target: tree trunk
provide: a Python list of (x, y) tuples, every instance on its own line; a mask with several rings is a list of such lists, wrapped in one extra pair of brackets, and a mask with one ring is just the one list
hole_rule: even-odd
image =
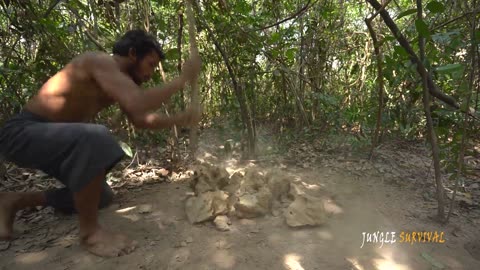
[(298, 74), (299, 90), (299, 94), (301, 98), (302, 103), (304, 99), (305, 89), (305, 85), (303, 79), (302, 80), (304, 73), (304, 49), (305, 45), (304, 28), (304, 23), (303, 16), (302, 14), (299, 18), (300, 22), (299, 24), (300, 38), (300, 50), (298, 54), (299, 76)]
[[(188, 24), (188, 32), (190, 48), (190, 56), (197, 55), (199, 58), (199, 54), (196, 37), (196, 21), (194, 15), (192, 4), (193, 0), (186, 0), (186, 8)], [(199, 110), (198, 111), (200, 114), (200, 109), (201, 103), (199, 97), (198, 77), (190, 81), (191, 95), (191, 102), (190, 104), (191, 108)], [(196, 152), (198, 148), (198, 136), (197, 132), (198, 128), (198, 124), (190, 126), (190, 133), (189, 140), (190, 138), (189, 149), (192, 157), (196, 157)]]
[[(458, 190), (460, 179), (463, 174), (463, 170), (465, 150), (465, 146), (468, 136), (469, 114), (465, 111), (464, 121), (463, 119), (462, 136), (458, 159), (457, 172), (454, 190), (450, 204), (449, 210), (445, 221), (446, 224), (449, 220), (453, 211), (455, 204), (456, 195)], [(477, 56), (478, 58), (477, 52), (476, 29), (476, 11), (474, 11), (472, 15), (471, 45), (471, 49), (470, 53), (471, 59), (471, 69), (469, 77), (469, 92), (466, 99), (466, 108), (470, 108), (471, 98), (473, 93), (475, 77), (476, 70)], [(476, 0), (473, 0), (473, 8), (470, 10), (476, 10)]]
[[(430, 139), (432, 150), (434, 167), (435, 175), (435, 181), (436, 185), (438, 206), (437, 217), (439, 221), (445, 221), (445, 210), (444, 189), (441, 177), (440, 165), (439, 148), (435, 131), (433, 127), (433, 123), (431, 115), (430, 106), (430, 94), (428, 90), (428, 84), (426, 76), (422, 76), (423, 98), (423, 102), (425, 114), (427, 121), (427, 128)], [(419, 34), (419, 48), (420, 62), (423, 63), (425, 62), (425, 38)], [(416, 0), (417, 6), (417, 15), (418, 19), (423, 19), (423, 15), (422, 0)]]
[(370, 155), (372, 159), (374, 152), (374, 150), (377, 146), (380, 140), (379, 139), (381, 127), (382, 116), (384, 100), (384, 86), (383, 63), (383, 53), (380, 46), (377, 36), (373, 28), (372, 22), (376, 17), (366, 18), (365, 20), (368, 29), (373, 43), (377, 66), (377, 72), (378, 94), (378, 107), (376, 123), (376, 127), (373, 138), (372, 143), (372, 147)]
[(203, 18), (201, 9), (198, 6), (196, 7), (199, 11), (200, 17), (204, 26), (207, 30), (209, 35), (220, 54), (227, 68), (233, 87), (236, 96), (239, 102), (242, 121), (247, 131), (248, 138), (247, 139), (247, 150), (246, 157), (251, 158), (255, 156), (256, 137), (255, 136), (251, 114), (247, 104), (246, 99), (245, 92), (241, 88), (239, 84), (236, 76), (231, 64), (228, 56), (223, 48), (220, 44), (209, 25), (205, 22), (205, 18)]
[[(178, 60), (177, 67), (179, 74), (181, 74), (182, 68), (182, 47), (183, 27), (184, 23), (183, 22), (183, 13), (179, 10), (178, 17), (178, 22), (179, 24), (177, 38), (177, 48), (179, 55)], [(185, 108), (185, 103), (184, 90), (182, 89), (181, 88), (180, 93), (181, 98), (180, 105), (182, 110), (186, 109)]]

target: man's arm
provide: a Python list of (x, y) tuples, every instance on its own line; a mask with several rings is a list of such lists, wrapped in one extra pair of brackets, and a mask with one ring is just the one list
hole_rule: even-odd
[[(189, 59), (185, 62), (183, 67), (180, 76), (167, 83), (160, 87), (151, 88), (145, 91), (145, 95), (148, 101), (150, 95), (158, 96), (162, 96), (164, 102), (168, 100), (171, 96), (184, 87), (187, 81), (192, 82), (197, 77), (200, 72), (201, 61), (198, 54), (192, 54)], [(152, 102), (152, 104), (145, 104), (145, 106), (149, 107), (157, 110), (158, 106)]]
[(146, 101), (144, 105), (147, 111), (155, 110), (159, 108), (159, 104), (155, 102), (161, 100), (161, 103), (166, 103), (170, 98), (174, 94), (180, 90), (185, 87), (187, 80), (183, 74), (181, 75), (163, 85), (159, 87), (155, 87), (149, 88), (143, 91), (144, 97)]
[[(92, 76), (104, 91), (115, 100), (124, 111), (135, 126), (146, 128), (150, 128), (149, 125), (153, 123), (151, 119), (152, 115), (149, 112), (160, 107), (164, 101), (177, 91), (182, 88), (187, 80), (185, 75), (183, 75), (160, 88), (154, 88), (143, 91), (129, 78), (121, 72), (116, 63), (108, 54), (91, 54), (86, 56), (86, 65)], [(161, 117), (154, 121), (158, 123), (166, 121), (164, 124), (157, 124), (158, 128), (164, 125), (170, 125), (169, 121), (175, 120), (176, 118), (169, 120), (164, 120), (168, 118)]]
[(156, 113), (151, 113), (146, 116), (145, 126), (142, 128), (151, 129), (160, 129), (173, 127), (174, 125), (181, 126), (189, 126), (193, 124), (197, 123), (201, 115), (201, 113), (194, 110), (190, 108), (185, 111), (171, 116), (167, 116)]

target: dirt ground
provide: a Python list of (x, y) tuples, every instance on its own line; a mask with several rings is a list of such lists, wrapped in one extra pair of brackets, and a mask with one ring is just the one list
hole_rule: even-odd
[[(33, 212), (34, 218), (17, 220), (15, 230), (17, 239), (10, 243), (0, 242), (0, 270), (21, 269), (192, 269), (198, 270), (227, 269), (272, 269), (311, 270), (317, 269), (394, 270), (452, 269), (463, 270), (480, 269), (480, 257), (475, 258), (464, 246), (479, 237), (480, 214), (467, 217), (461, 212), (454, 212), (450, 223), (444, 226), (432, 221), (436, 205), (434, 201), (425, 199), (425, 192), (419, 192), (418, 185), (397, 185), (388, 180), (390, 174), (383, 172), (367, 173), (345, 159), (327, 159), (323, 157), (321, 162), (309, 161), (308, 166), (300, 166), (286, 156), (281, 161), (256, 163), (258, 167), (274, 168), (296, 175), (296, 181), (311, 190), (311, 194), (320, 193), (329, 195), (339, 214), (329, 218), (326, 224), (313, 227), (290, 228), (282, 215), (269, 215), (252, 219), (241, 219), (232, 217), (229, 231), (219, 231), (212, 222), (191, 225), (185, 214), (185, 201), (191, 189), (188, 178), (144, 184), (140, 187), (119, 189), (114, 205), (101, 211), (101, 222), (112, 229), (124, 232), (139, 242), (139, 247), (134, 253), (122, 257), (107, 259), (97, 257), (84, 252), (78, 244), (75, 216), (62, 216), (55, 214), (48, 208)], [(419, 231), (444, 232), (445, 243), (400, 243), (399, 234), (403, 232)], [(397, 232), (397, 243), (365, 243), (362, 248), (363, 232)], [(232, 168), (244, 166), (232, 160), (228, 165)]]

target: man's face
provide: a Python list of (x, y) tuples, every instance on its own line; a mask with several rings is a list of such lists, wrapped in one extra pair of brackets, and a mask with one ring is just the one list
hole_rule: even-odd
[(132, 64), (129, 68), (128, 72), (136, 84), (139, 85), (146, 82), (151, 79), (155, 70), (158, 65), (160, 60), (159, 55), (155, 51), (151, 51), (145, 55), (142, 59), (136, 58), (134, 59)]

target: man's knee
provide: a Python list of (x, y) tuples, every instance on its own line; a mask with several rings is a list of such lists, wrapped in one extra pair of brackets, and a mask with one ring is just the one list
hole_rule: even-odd
[(83, 127), (85, 132), (84, 134), (90, 139), (94, 139), (100, 137), (110, 137), (110, 132), (108, 128), (106, 126), (98, 124), (84, 124)]

